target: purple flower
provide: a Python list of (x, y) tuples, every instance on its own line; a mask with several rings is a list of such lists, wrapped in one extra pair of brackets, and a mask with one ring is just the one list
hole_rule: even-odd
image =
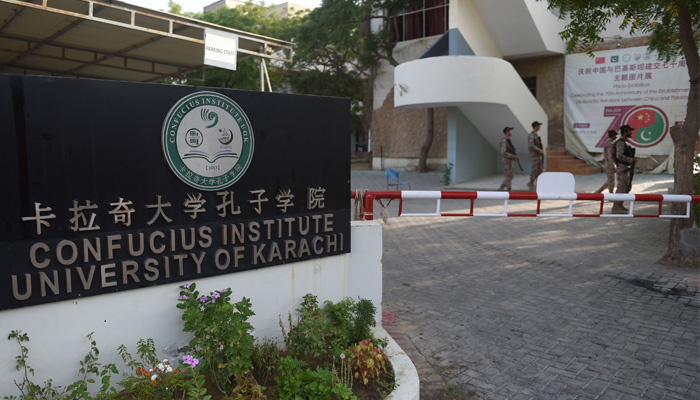
[(183, 358), (183, 363), (186, 364), (190, 365), (193, 369), (194, 368), (198, 365), (199, 361), (199, 360), (189, 355), (184, 355)]
[(189, 282), (188, 282), (184, 284), (183, 287), (183, 288), (188, 289), (190, 287), (191, 283)]
[(207, 300), (208, 299), (204, 296), (203, 296), (199, 298), (199, 301), (203, 303), (205, 303)]
[(215, 291), (214, 293), (213, 291), (212, 297), (214, 298), (218, 298), (220, 297), (220, 293)]
[(181, 295), (183, 296), (179, 297), (179, 300), (186, 300), (190, 298), (186, 295)]

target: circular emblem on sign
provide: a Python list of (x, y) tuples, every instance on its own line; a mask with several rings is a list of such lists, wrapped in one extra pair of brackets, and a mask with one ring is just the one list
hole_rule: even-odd
[(632, 144), (638, 147), (652, 147), (660, 143), (665, 137), (668, 132), (669, 128), (668, 118), (662, 110), (657, 107), (649, 105), (644, 105), (632, 108), (624, 115), (622, 124), (630, 125), (634, 130), (630, 140)]
[(254, 147), (253, 129), (247, 116), (238, 104), (222, 94), (211, 92), (197, 92), (184, 97), (173, 106), (165, 118), (162, 134), (162, 143), (165, 157), (171, 169), (183, 182), (197, 189), (211, 191), (223, 189), (234, 183), (244, 175), (252, 159)]

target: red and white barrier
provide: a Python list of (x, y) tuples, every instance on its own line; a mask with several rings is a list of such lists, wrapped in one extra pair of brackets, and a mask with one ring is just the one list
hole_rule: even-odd
[[(526, 217), (625, 217), (690, 218), (690, 204), (700, 201), (700, 196), (664, 194), (633, 194), (625, 193), (619, 194), (585, 193), (504, 192), (484, 191), (364, 191), (364, 219), (373, 220), (374, 201), (378, 201), (382, 205), (386, 205), (394, 199), (399, 199), (399, 207), (398, 216), (408, 217), (445, 216), (461, 217), (480, 216)], [(436, 200), (436, 212), (407, 213), (403, 212), (403, 200)], [(503, 211), (498, 213), (481, 213), (475, 212), (475, 204), (476, 200), (492, 200), (503, 201)], [(440, 209), (442, 200), (469, 200), (469, 211), (461, 213), (444, 212)], [(509, 200), (525, 200), (536, 201), (536, 211), (532, 213), (508, 212)], [(568, 211), (564, 213), (541, 213), (541, 202), (550, 200), (569, 201)], [(614, 214), (604, 213), (605, 202), (620, 201), (629, 202), (629, 212), (625, 214)], [(596, 213), (573, 213), (574, 202), (597, 201), (600, 205)], [(663, 214), (663, 203), (685, 203), (685, 214)], [(635, 203), (657, 203), (656, 212), (649, 214), (635, 214)], [(352, 197), (356, 195), (353, 190)]]
[[(372, 220), (375, 199), (384, 207), (383, 200), (388, 200), (386, 206), (394, 199), (399, 199), (399, 209), (398, 216), (455, 216), (459, 217), (480, 216), (535, 217), (630, 217), (663, 218), (690, 218), (690, 204), (700, 202), (700, 196), (667, 194), (597, 193), (574, 193), (575, 179), (572, 174), (563, 172), (544, 172), (537, 178), (537, 192), (463, 191), (363, 191), (364, 195), (364, 219)], [(427, 213), (403, 213), (403, 200), (436, 200), (436, 211)], [(499, 213), (476, 213), (474, 206), (476, 200), (492, 200), (503, 201), (503, 211)], [(469, 200), (469, 212), (462, 213), (441, 212), (441, 200)], [(508, 212), (509, 200), (525, 200), (536, 201), (536, 211), (532, 213)], [(567, 213), (541, 213), (541, 201), (569, 201)], [(597, 213), (573, 213), (573, 206), (576, 201), (598, 201), (600, 204)], [(624, 214), (604, 213), (604, 205), (606, 201), (611, 202), (618, 201), (630, 203), (629, 211)], [(685, 214), (663, 214), (663, 203), (685, 203)], [(640, 202), (658, 203), (658, 207), (655, 213), (635, 214), (635, 204)], [(351, 197), (355, 197), (357, 193), (353, 191)]]

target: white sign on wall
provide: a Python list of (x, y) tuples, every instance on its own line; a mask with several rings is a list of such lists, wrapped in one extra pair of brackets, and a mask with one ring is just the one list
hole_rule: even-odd
[(205, 47), (204, 60), (204, 64), (231, 70), (236, 70), (237, 63), (238, 35), (210, 28), (206, 28), (204, 41)]
[(669, 155), (672, 151), (672, 142), (669, 132), (670, 126), (681, 125), (685, 118), (689, 87), (688, 73), (685, 58), (667, 62), (659, 59), (656, 53), (649, 53), (647, 46), (594, 52), (594, 58), (586, 54), (567, 55), (565, 62), (564, 112), (566, 135), (572, 134), (577, 136), (589, 152), (600, 153), (607, 138), (607, 131), (612, 130), (619, 131), (620, 126), (629, 125), (634, 128), (630, 142), (637, 150), (637, 155)]

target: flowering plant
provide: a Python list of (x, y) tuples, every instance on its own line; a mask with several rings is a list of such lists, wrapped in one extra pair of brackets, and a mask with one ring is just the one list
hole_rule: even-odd
[(155, 344), (152, 338), (140, 339), (137, 343), (137, 351), (138, 359), (134, 359), (123, 344), (118, 349), (119, 354), (126, 365), (134, 374), (125, 374), (119, 384), (128, 390), (136, 393), (138, 397), (153, 398), (158, 397), (169, 398), (182, 383), (184, 377), (180, 375), (187, 371), (180, 368), (174, 368), (168, 359), (161, 360), (157, 359)]
[(190, 348), (199, 359), (205, 372), (209, 372), (213, 381), (222, 393), (229, 395), (233, 392), (233, 385), (230, 378), (237, 374), (241, 374), (253, 366), (251, 360), (254, 344), (254, 338), (250, 333), (254, 327), (247, 321), (254, 313), (249, 299), (244, 298), (236, 303), (231, 303), (231, 288), (213, 292), (208, 296), (202, 295), (196, 290), (196, 283), (187, 283), (181, 286), (178, 308), (183, 310), (184, 331), (192, 332), (194, 336), (189, 343)]

